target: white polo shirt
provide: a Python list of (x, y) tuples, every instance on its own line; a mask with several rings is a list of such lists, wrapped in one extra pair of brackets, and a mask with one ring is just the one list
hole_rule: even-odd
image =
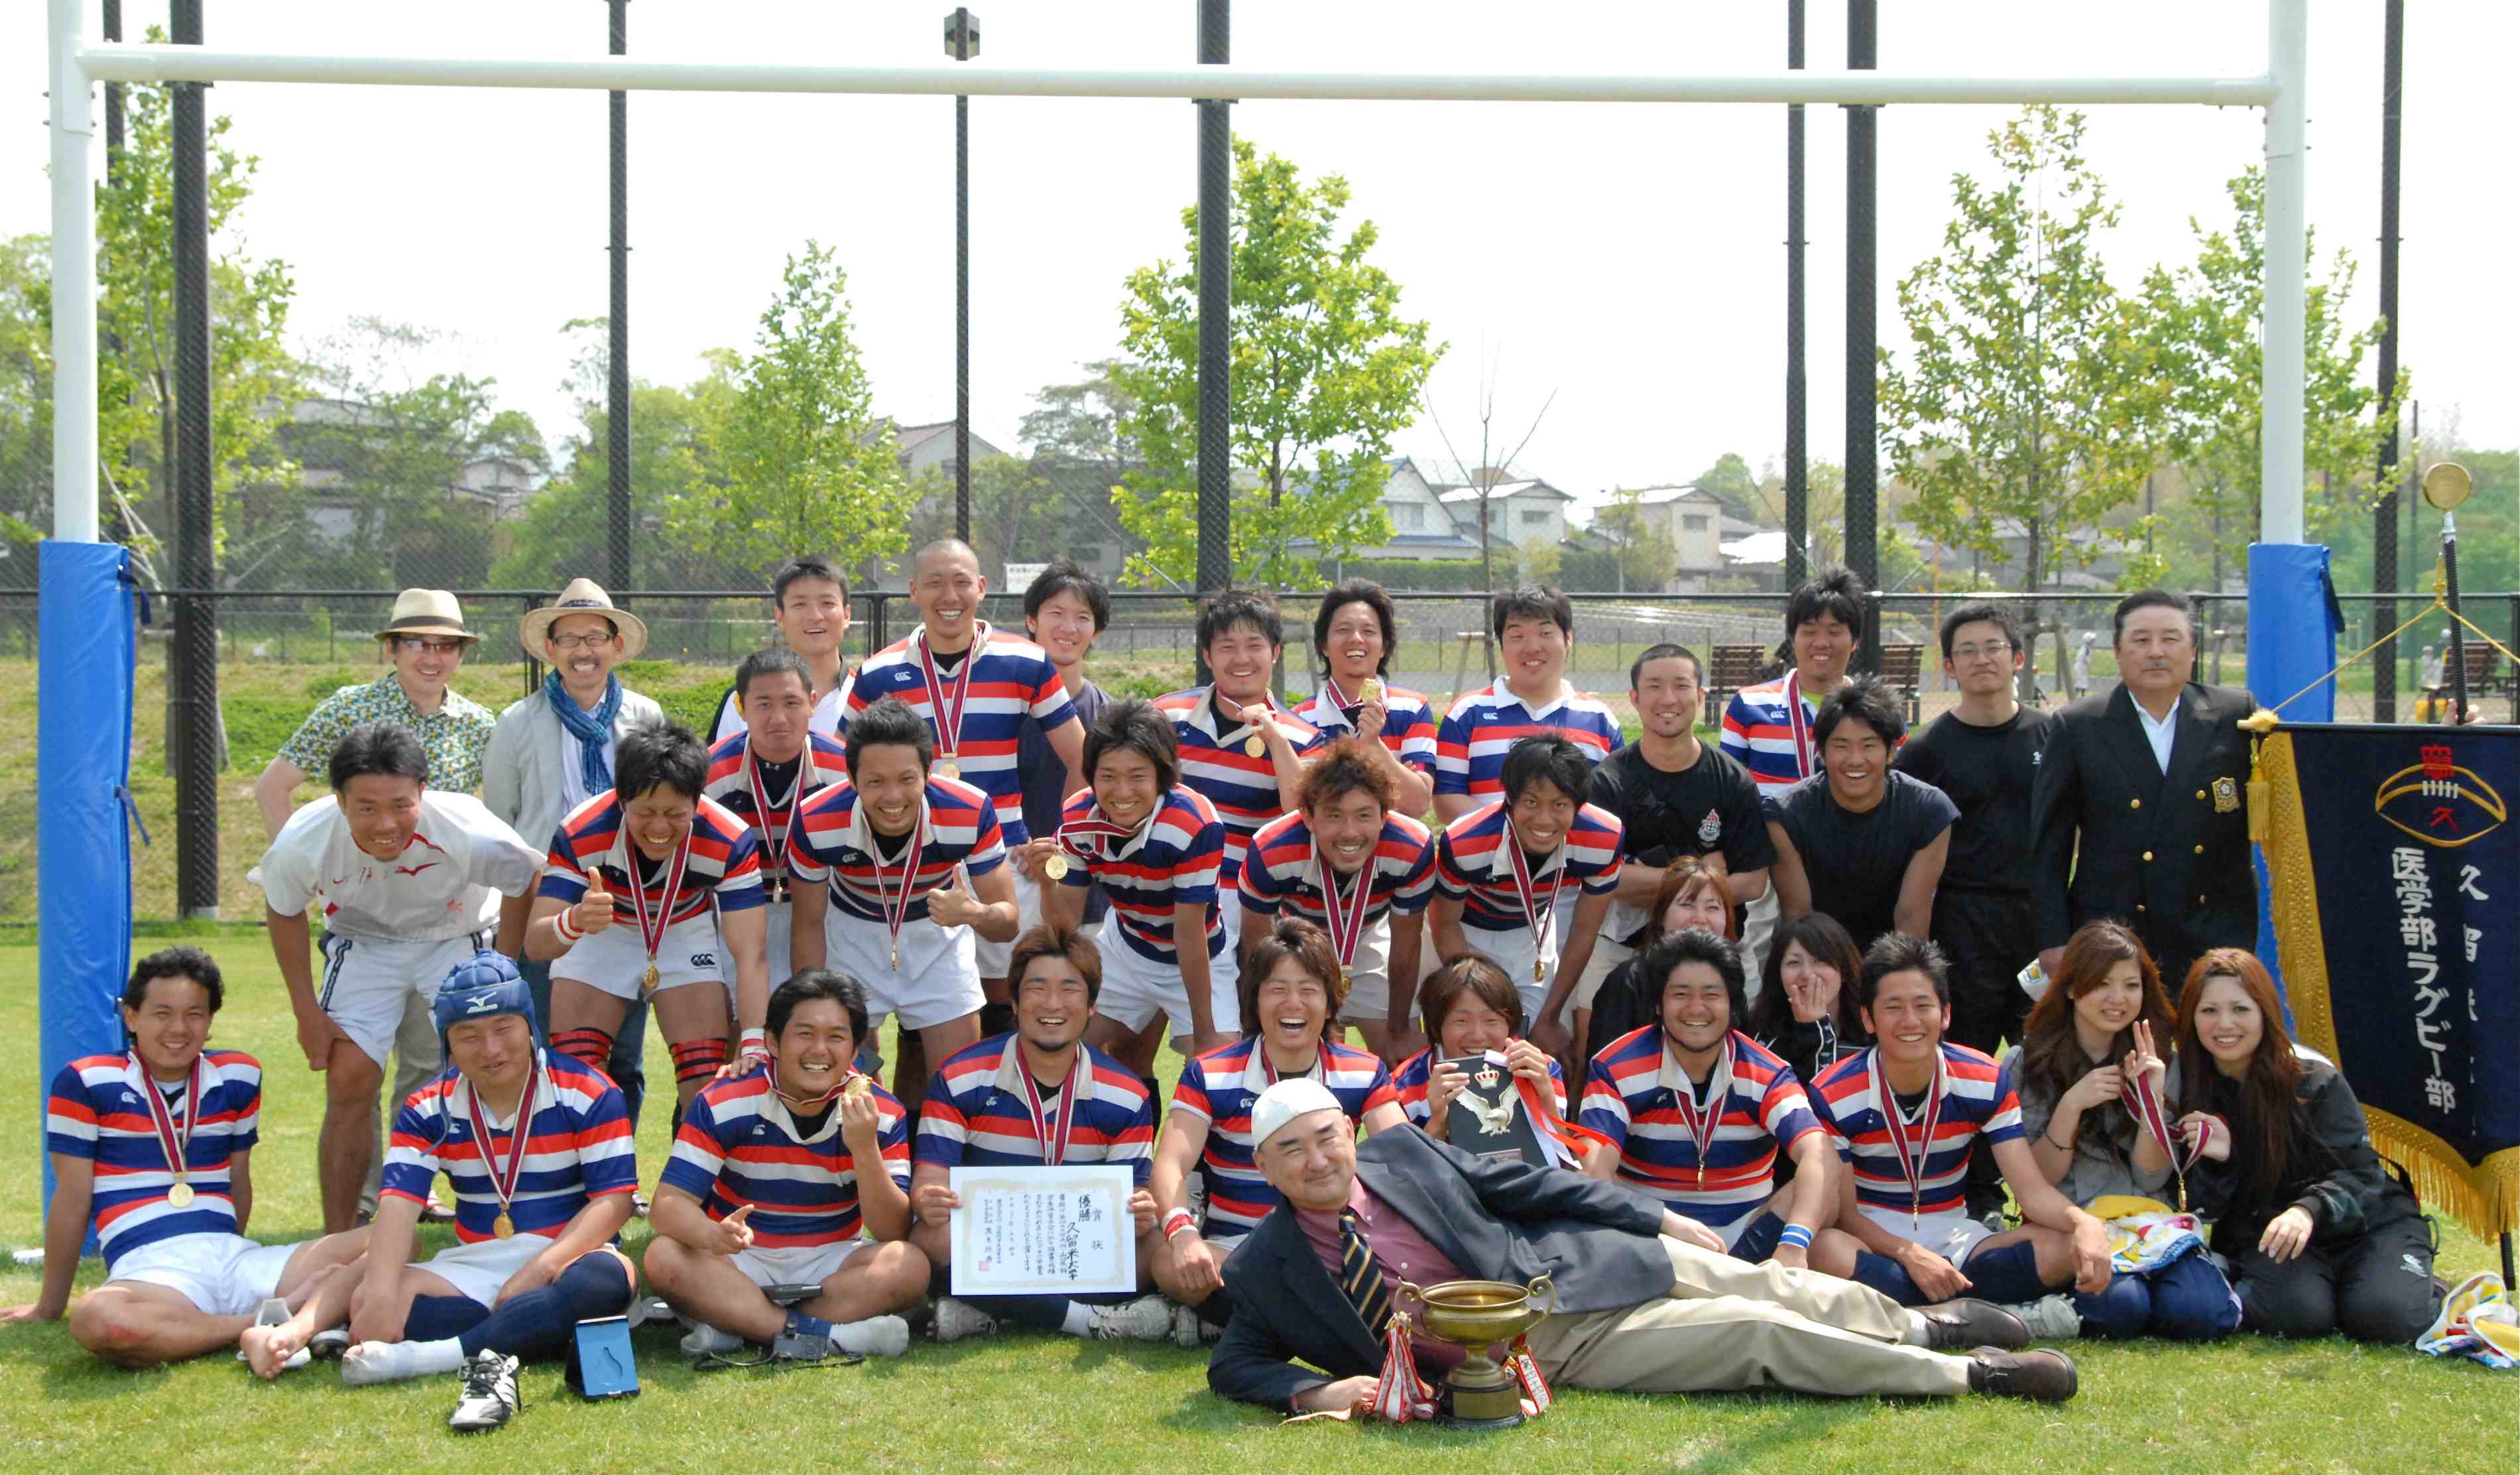
[(326, 795), (297, 810), (247, 878), (264, 891), (271, 912), (284, 916), (296, 916), (320, 900), (327, 931), (372, 941), (442, 941), (496, 925), (502, 896), (527, 896), (540, 876), (544, 856), (471, 795), (423, 789), (418, 828), (402, 856), (387, 862), (361, 851), (334, 796)]

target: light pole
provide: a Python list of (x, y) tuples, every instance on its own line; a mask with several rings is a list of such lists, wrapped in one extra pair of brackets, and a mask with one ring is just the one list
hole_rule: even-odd
[[(955, 435), (956, 459), (956, 535), (968, 545), (971, 538), (969, 422), (968, 97), (956, 96), (957, 212), (956, 217), (956, 315), (957, 370)], [(977, 20), (967, 7), (958, 7), (944, 19), (945, 53), (958, 62), (969, 60), (979, 54), (980, 38)]]

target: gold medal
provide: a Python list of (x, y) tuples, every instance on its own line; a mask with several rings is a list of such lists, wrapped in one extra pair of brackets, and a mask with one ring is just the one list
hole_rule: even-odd
[(861, 1074), (851, 1076), (843, 1088), (842, 1093), (843, 1097), (854, 1098), (871, 1095), (874, 1089), (874, 1083), (870, 1077)]
[(1358, 690), (1361, 701), (1367, 704), (1376, 704), (1382, 701), (1385, 690), (1383, 683), (1378, 678), (1369, 677)]
[(1070, 864), (1063, 854), (1053, 853), (1043, 863), (1043, 872), (1050, 880), (1062, 880), (1070, 871)]
[(959, 763), (948, 757), (935, 763), (933, 770), (936, 776), (947, 779), (959, 779), (960, 773)]
[(179, 1181), (171, 1185), (166, 1195), (168, 1203), (175, 1208), (184, 1208), (190, 1206), (197, 1196), (196, 1191), (189, 1184)]
[(1547, 971), (1546, 960), (1535, 959), (1532, 968), (1532, 975), (1535, 983), (1541, 983), (1546, 981)]
[(508, 1240), (513, 1238), (516, 1231), (511, 1216), (503, 1210), (493, 1221), (493, 1232), (499, 1240)]
[(641, 996), (645, 998), (656, 989), (660, 981), (660, 974), (657, 966), (652, 961), (644, 969), (641, 979)]
[(1267, 745), (1264, 738), (1256, 734), (1247, 739), (1243, 745), (1246, 753), (1254, 758), (1265, 755)]

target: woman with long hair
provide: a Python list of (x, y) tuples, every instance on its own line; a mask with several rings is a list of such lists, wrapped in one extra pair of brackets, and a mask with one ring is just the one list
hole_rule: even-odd
[[(2083, 926), (2065, 944), (2057, 977), (2031, 1010), (2021, 1040), (2006, 1056), (2034, 1158), (2042, 1174), (2069, 1199), (2088, 1210), (2101, 1199), (2120, 1196), (2163, 1199), (2174, 1175), (2169, 1152), (2125, 1103), (2127, 1093), (2147, 1089), (2159, 1103), (2176, 1098), (2179, 1067), (2156, 1052), (2174, 1038), (2178, 1022), (2149, 956), (2131, 927), (2104, 919)], [(2100, 1294), (2071, 1293), (2083, 1335), (2123, 1338), (2149, 1335), (2184, 1340), (2212, 1340), (2236, 1328), (2241, 1311), (2228, 1282), (2206, 1255), (2193, 1251), (2149, 1271), (2118, 1272)]]
[(1762, 990), (1752, 1004), (1747, 1035), (1784, 1059), (1807, 1085), (1844, 1055), (1856, 1053), (1869, 1042), (1855, 999), (1864, 958), (1847, 929), (1825, 914), (1808, 913), (1779, 924), (1772, 935), (1764, 966)]
[(1688, 927), (1699, 927), (1737, 943), (1731, 901), (1724, 876), (1705, 867), (1698, 857), (1678, 857), (1666, 868), (1649, 911), (1646, 931), (1637, 941), (1636, 956), (1620, 963), (1604, 979), (1588, 1006), (1576, 1008), (1573, 1033), (1579, 1099), (1584, 1069), (1601, 1045), (1659, 1019), (1660, 992), (1641, 969), (1642, 957), (1659, 942)]
[(2340, 1072), (2327, 1061), (2296, 1052), (2266, 965), (2245, 950), (2220, 947), (2201, 955), (2187, 973), (2178, 1053), (2188, 1064), (2181, 1086), (2179, 1135), (2184, 1150), (2202, 1150), (2191, 1180), (2195, 1210), (2214, 1223), (2213, 1249), (2228, 1259), (2248, 1328), (2303, 1338), (2336, 1332), (2374, 1343), (2407, 1345), (2430, 1324), (2442, 1295), (2433, 1276), (2435, 1239), (2412, 1192), (2389, 1173), (2371, 1145), (2360, 1104)]

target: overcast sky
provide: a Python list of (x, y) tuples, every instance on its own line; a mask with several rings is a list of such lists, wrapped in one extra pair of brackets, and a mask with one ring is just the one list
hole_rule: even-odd
[[(1552, 390), (1556, 397), (1521, 464), (1575, 493), (1687, 478), (1730, 449), (1759, 465), (1782, 449), (1783, 109), (1776, 107), (1260, 102), (1236, 106), (1236, 131), (1316, 172), (1344, 173), (1411, 311), (1452, 346), (1427, 391), (1461, 454), (1471, 457), (1482, 378), (1495, 385), (1499, 434), (1517, 437)], [(448, 331), (447, 366), (486, 374), (557, 442), (572, 428), (561, 323), (607, 309), (606, 105), (594, 93), (221, 84), (213, 104), (262, 164), (244, 244), (293, 267), (295, 334), (310, 342), (363, 313)], [(878, 408), (910, 424), (953, 415), (953, 137), (950, 100), (658, 94), (631, 98), (632, 365), (643, 379), (694, 378), (703, 349), (746, 343), (787, 253), (815, 237), (838, 249)], [(972, 111), (974, 429), (1008, 447), (1036, 388), (1113, 349), (1125, 274), (1184, 249), (1178, 211), (1195, 197), (1192, 107), (1182, 102), (977, 99)], [(2520, 51), (2520, 7), (2497, 0), (2408, 7), (2401, 348), (2431, 425), (2454, 408), (2469, 444), (2520, 441), (2511, 358), (2520, 298), (2506, 253), (2515, 235), (2508, 64)], [(1783, 4), (1360, 4), (1355, 0), (1247, 0), (1236, 12), (1235, 60), (1283, 68), (1724, 73), (1782, 67)], [(1882, 0), (1879, 56), (1884, 70), (1984, 74), (2255, 73), (2265, 65), (2264, 10), (2255, 4), (2120, 0), (2101, 6)], [(390, 54), (582, 55), (603, 50), (606, 9), (592, 0), (437, 0), (431, 6), (206, 0), (206, 37), (219, 48)], [(2104, 254), (2122, 288), (2155, 262), (2189, 258), (2188, 217), (2227, 218), (2221, 185), (2262, 153), (2257, 110), (2094, 108), (2088, 154), (2126, 209)], [(2381, 0), (2317, 0), (2310, 44), (2310, 213), (2322, 255), (2349, 246), (2363, 264), (2352, 314), (2366, 321), (2377, 288)], [(939, 65), (943, 4), (642, 0), (629, 7), (634, 56)], [(1880, 320), (1896, 348), (1895, 282), (1939, 242), (1954, 171), (1987, 169), (1983, 141), (2007, 109), (1919, 106), (1886, 111), (1880, 126)], [(1192, 0), (982, 3), (985, 61), (1009, 66), (1173, 66), (1194, 59)], [(1809, 121), (1810, 443), (1816, 457), (1842, 455), (1844, 114), (1815, 108)], [(0, 233), (48, 230), (40, 4), (0, 5), (0, 42), (21, 99), (0, 158)], [(1844, 3), (1812, 0), (1809, 54), (1817, 71), (1843, 67)], [(127, 35), (163, 21), (163, 3), (125, 0)], [(1422, 417), (1399, 448), (1442, 459), (1434, 425)]]

